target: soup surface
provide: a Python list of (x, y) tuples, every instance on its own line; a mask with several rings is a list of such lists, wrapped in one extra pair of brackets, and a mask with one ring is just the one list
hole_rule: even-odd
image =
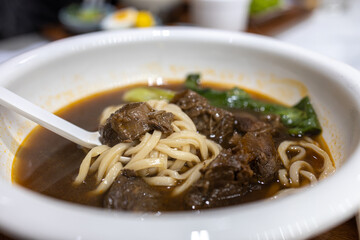
[[(74, 181), (79, 172), (79, 167), (86, 155), (89, 151), (41, 127), (36, 127), (23, 143), (18, 151), (14, 162), (12, 175), (13, 181), (25, 187), (45, 195), (70, 202), (97, 207), (109, 206), (109, 203), (103, 203), (109, 200), (108, 192), (112, 189), (96, 194), (90, 192), (97, 188), (98, 183), (94, 174), (89, 174), (81, 184), (75, 185)], [(112, 105), (124, 104), (123, 96), (128, 90), (138, 86), (130, 86), (108, 91), (91, 96), (76, 102), (60, 110), (55, 114), (89, 131), (96, 131), (99, 127), (99, 119), (104, 109)], [(243, 190), (237, 197), (233, 194), (221, 204), (221, 199), (210, 207), (218, 207), (248, 202), (268, 198), (293, 185), (293, 180), (289, 177), (288, 185), (280, 180), (277, 172), (271, 181), (258, 179), (246, 182), (246, 195)], [(156, 199), (162, 207), (158, 211), (169, 211), (186, 210), (207, 208), (207, 206), (193, 205), (189, 206), (184, 199), (188, 199), (189, 191), (195, 192), (193, 187), (175, 196), (171, 193), (175, 186), (150, 186), (162, 195)], [(325, 159), (315, 149), (307, 148), (302, 160), (311, 166), (311, 171), (307, 165), (299, 166), (300, 176), (300, 182), (296, 187), (311, 184), (313, 178), (320, 178)], [(297, 141), (305, 139), (289, 135), (286, 127), (279, 127), (273, 139), (274, 145), (277, 149), (282, 141)], [(265, 115), (256, 112), (230, 109), (226, 109), (236, 116), (254, 116), (257, 120)], [(302, 150), (293, 146), (292, 148), (285, 149), (287, 158), (292, 161)], [(328, 153), (326, 145), (318, 135), (311, 139), (306, 137), (307, 142), (313, 142)], [(182, 84), (171, 84), (161, 87), (179, 92), (185, 88)], [(252, 97), (266, 101), (271, 102), (269, 98), (252, 93)], [(132, 210), (149, 211), (149, 209), (130, 208), (124, 210)], [(305, 169), (312, 173), (314, 177), (306, 177)], [(285, 168), (284, 164), (280, 163), (278, 168)], [(223, 150), (225, 143), (221, 143)], [(240, 176), (236, 176), (236, 182)], [(218, 189), (226, 189), (222, 186)]]

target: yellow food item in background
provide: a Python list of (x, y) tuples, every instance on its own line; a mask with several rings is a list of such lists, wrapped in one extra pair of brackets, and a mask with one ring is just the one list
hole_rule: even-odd
[(155, 21), (151, 13), (147, 11), (139, 11), (136, 19), (135, 26), (136, 27), (151, 27), (155, 25)]
[(130, 15), (128, 11), (119, 11), (115, 13), (114, 14), (114, 19), (120, 21), (124, 19), (125, 19)]
[(134, 8), (128, 7), (130, 8), (124, 8), (114, 12), (110, 14), (104, 18), (101, 24), (101, 28), (104, 30), (111, 30), (118, 29), (129, 28), (134, 26), (137, 18), (138, 12), (135, 8)]

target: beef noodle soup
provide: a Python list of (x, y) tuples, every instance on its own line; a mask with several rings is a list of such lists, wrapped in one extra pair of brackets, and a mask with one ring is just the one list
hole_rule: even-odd
[(89, 149), (85, 149), (58, 136), (40, 127), (36, 128), (22, 144), (16, 155), (12, 173), (13, 181), (25, 187), (46, 195), (71, 202), (93, 206), (120, 210), (141, 211), (169, 211), (205, 209), (233, 205), (278, 196), (296, 188), (311, 185), (333, 173), (335, 169), (325, 143), (320, 139), (321, 128), (308, 97), (303, 98), (299, 103), (292, 107), (282, 106), (261, 95), (254, 93), (250, 94), (238, 88), (222, 89), (217, 87), (207, 88), (199, 85), (199, 75), (194, 74), (187, 77), (185, 84), (172, 84), (155, 88), (143, 86), (131, 86), (94, 95), (72, 104), (59, 111), (58, 115), (71, 122), (90, 131), (100, 130), (102, 145)]

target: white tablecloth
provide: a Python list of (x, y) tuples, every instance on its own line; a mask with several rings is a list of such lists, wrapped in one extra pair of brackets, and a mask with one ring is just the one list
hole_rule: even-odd
[(317, 10), (307, 19), (294, 27), (275, 36), (277, 39), (297, 45), (322, 54), (346, 63), (360, 70), (360, 0), (336, 0), (349, 3), (345, 9), (332, 9), (329, 7), (321, 7)]

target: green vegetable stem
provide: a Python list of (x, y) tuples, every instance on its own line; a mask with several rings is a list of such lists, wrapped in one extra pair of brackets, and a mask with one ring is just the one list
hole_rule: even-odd
[(174, 97), (175, 93), (174, 91), (152, 87), (137, 87), (139, 88), (134, 88), (126, 92), (123, 97), (124, 100), (130, 102), (143, 102), (154, 99), (155, 100), (162, 100), (160, 99), (170, 100)]

